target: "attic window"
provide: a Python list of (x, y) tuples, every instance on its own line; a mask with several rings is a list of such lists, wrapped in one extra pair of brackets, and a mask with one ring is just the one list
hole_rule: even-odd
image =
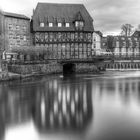
[(83, 27), (84, 26), (84, 22), (82, 21), (76, 21), (75, 24), (76, 27)]
[(44, 27), (44, 23), (42, 21), (40, 24), (40, 27)]
[(62, 27), (62, 23), (58, 23), (58, 27)]
[(75, 26), (77, 30), (82, 30), (84, 26), (84, 22), (82, 21), (75, 21)]
[(66, 27), (70, 27), (70, 24), (68, 23), (65, 24)]
[(49, 27), (53, 27), (53, 23), (49, 23)]

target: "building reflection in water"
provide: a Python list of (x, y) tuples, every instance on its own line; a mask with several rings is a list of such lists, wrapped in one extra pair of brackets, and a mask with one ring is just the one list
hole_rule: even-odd
[(25, 88), (25, 86), (17, 86), (16, 88), (16, 83), (13, 82), (11, 85), (11, 82), (7, 82), (9, 83), (1, 83), (0, 86), (0, 140), (3, 140), (5, 136), (8, 129), (8, 128), (13, 127), (29, 122), (32, 118), (32, 108), (34, 101), (34, 92), (32, 92), (36, 89), (32, 88), (34, 89), (29, 88)]
[[(111, 96), (111, 102), (107, 103), (112, 106), (115, 104), (116, 97), (121, 104), (120, 107), (126, 109), (125, 107), (129, 107), (129, 111), (131, 111), (130, 105), (132, 102), (137, 104), (140, 106), (140, 78), (121, 78), (116, 79), (108, 77), (109, 78), (94, 78), (86, 81), (83, 77), (78, 78), (78, 77), (73, 78), (63, 79), (57, 77), (53, 77), (49, 79), (46, 78), (42, 81), (38, 81), (37, 83), (33, 83), (27, 82), (28, 83), (21, 82), (18, 86), (16, 82), (0, 84), (0, 140), (3, 140), (6, 134), (6, 130), (8, 130), (8, 127), (12, 125), (14, 127), (17, 125), (25, 124), (32, 120), (36, 127), (39, 132), (46, 132), (63, 130), (64, 131), (73, 131), (77, 130), (81, 132), (81, 131), (86, 129), (87, 127), (92, 125), (94, 129), (97, 128), (96, 123), (92, 123), (95, 121), (93, 115), (93, 104), (94, 106), (94, 110), (97, 115), (97, 109), (105, 96), (108, 102)], [(102, 117), (97, 116), (96, 119), (99, 118), (101, 119)], [(99, 113), (102, 110), (98, 110)], [(91, 129), (91, 130), (93, 134), (93, 129)]]
[(136, 101), (139, 105), (140, 103), (140, 79), (138, 78), (117, 78), (115, 79), (111, 78), (105, 79), (107, 78), (103, 79), (101, 80), (103, 81), (93, 81), (92, 84), (92, 90), (93, 92), (98, 94), (99, 96), (100, 94), (100, 98), (101, 98), (107, 95), (107, 97), (112, 96), (113, 98), (116, 97), (114, 98), (119, 98), (120, 102), (121, 102), (125, 105), (129, 105), (133, 100), (136, 104)]
[[(48, 83), (45, 84), (47, 90), (43, 91), (41, 94), (37, 94), (33, 117), (36, 125), (40, 131), (45, 130), (83, 130), (87, 126), (90, 121), (92, 117), (92, 107), (91, 88), (92, 87), (83, 82), (83, 83), (78, 84), (74, 83), (70, 84), (70, 81), (66, 81), (62, 83), (58, 83), (58, 81), (54, 79)], [(75, 81), (73, 82), (77, 82), (79, 81)]]

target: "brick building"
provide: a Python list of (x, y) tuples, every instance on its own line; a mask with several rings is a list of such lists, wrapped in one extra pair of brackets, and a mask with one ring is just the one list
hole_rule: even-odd
[(84, 6), (85, 5), (79, 4), (60, 4), (42, 3), (38, 3), (36, 8), (33, 14), (31, 23), (32, 23), (33, 42), (35, 46), (44, 46), (50, 50), (55, 54), (51, 57), (54, 58), (84, 58), (91, 57), (92, 45), (92, 34), (94, 30), (93, 25), (93, 20)]
[(3, 43), (4, 37), (4, 23), (3, 25), (4, 19), (3, 13), (4, 12), (0, 11), (0, 51), (1, 53), (4, 49), (3, 45), (4, 47), (4, 41)]
[(30, 19), (27, 17), (23, 15), (11, 13), (3, 12), (4, 20), (3, 22), (4, 26), (3, 24), (4, 32), (4, 50), (8, 51), (12, 49), (14, 47), (30, 46), (31, 45), (30, 30)]

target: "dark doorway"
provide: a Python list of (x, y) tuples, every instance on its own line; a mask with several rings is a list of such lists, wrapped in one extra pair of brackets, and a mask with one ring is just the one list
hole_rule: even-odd
[(63, 74), (70, 74), (75, 73), (76, 66), (74, 65), (76, 64), (68, 63), (66, 64), (64, 64), (63, 67)]

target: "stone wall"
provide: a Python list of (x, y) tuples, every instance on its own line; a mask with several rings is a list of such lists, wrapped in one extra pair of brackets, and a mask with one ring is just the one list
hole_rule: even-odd
[(29, 45), (31, 45), (31, 41), (30, 26), (30, 20), (26, 19), (22, 19), (14, 17), (11, 17), (5, 16), (4, 20), (5, 32), (5, 40), (4, 38), (5, 44), (5, 49), (8, 50), (13, 47), (31, 46)]
[(32, 64), (28, 65), (19, 65), (11, 64), (13, 65), (9, 65), (8, 68), (9, 72), (11, 72), (25, 75), (26, 74), (47, 74), (58, 73), (62, 73), (63, 71), (63, 66), (59, 64), (40, 64), (30, 65)]
[(1, 72), (0, 73), (0, 81), (8, 80), (9, 78), (8, 72), (7, 71), (3, 71)]
[[(21, 65), (13, 64), (8, 66), (8, 71), (11, 72), (25, 75), (28, 74), (47, 74), (58, 73), (62, 73), (63, 71), (63, 66), (62, 64), (58, 64), (54, 63), (55, 64), (35, 64)], [(95, 73), (99, 72), (98, 68), (93, 64), (87, 64), (79, 63), (81, 64), (76, 64), (76, 67), (75, 72), (78, 73)]]
[(98, 68), (96, 68), (98, 67), (91, 63), (78, 63), (80, 64), (76, 64), (76, 73), (94, 73), (99, 72)]

